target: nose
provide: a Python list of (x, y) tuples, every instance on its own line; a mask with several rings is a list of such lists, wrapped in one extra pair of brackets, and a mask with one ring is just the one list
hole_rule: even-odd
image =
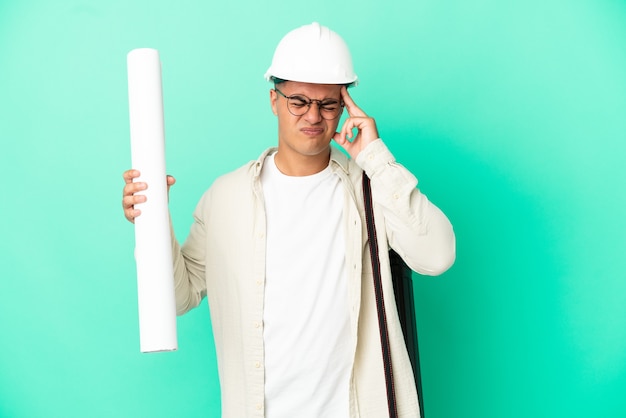
[(307, 111), (304, 115), (306, 121), (313, 124), (315, 123), (319, 123), (322, 119), (321, 115), (320, 104), (317, 102), (312, 102), (309, 106), (309, 107)]

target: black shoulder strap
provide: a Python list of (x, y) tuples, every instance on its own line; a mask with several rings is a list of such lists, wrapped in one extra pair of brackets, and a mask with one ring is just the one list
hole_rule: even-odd
[(369, 178), (363, 172), (363, 190), (366, 218), (366, 223), (370, 248), (376, 304), (377, 308), (381, 344), (386, 385), (389, 415), (390, 418), (396, 418), (397, 414), (391, 357), (387, 325), (384, 303), (379, 256), (379, 251), (377, 242), (370, 184)]

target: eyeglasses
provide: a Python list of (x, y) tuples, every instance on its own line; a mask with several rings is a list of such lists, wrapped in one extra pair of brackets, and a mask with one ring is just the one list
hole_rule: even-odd
[(273, 89), (282, 96), (287, 99), (287, 107), (290, 113), (295, 116), (301, 116), (307, 113), (313, 102), (317, 103), (320, 114), (324, 120), (332, 120), (338, 117), (342, 112), (344, 105), (343, 101), (338, 101), (335, 99), (327, 99), (321, 100), (315, 99), (311, 99), (304, 95), (299, 94), (287, 96), (277, 88)]

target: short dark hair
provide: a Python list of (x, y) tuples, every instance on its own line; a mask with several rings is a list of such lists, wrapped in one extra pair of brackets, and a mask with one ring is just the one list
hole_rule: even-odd
[(271, 79), (272, 82), (273, 80), (274, 86), (278, 86), (277, 85), (285, 82), (288, 81), (277, 77), (272, 76)]

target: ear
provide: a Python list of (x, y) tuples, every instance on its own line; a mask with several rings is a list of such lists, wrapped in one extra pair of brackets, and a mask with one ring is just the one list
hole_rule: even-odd
[(276, 116), (278, 115), (277, 106), (277, 94), (275, 90), (271, 88), (270, 93), (270, 102), (272, 110), (272, 111)]

